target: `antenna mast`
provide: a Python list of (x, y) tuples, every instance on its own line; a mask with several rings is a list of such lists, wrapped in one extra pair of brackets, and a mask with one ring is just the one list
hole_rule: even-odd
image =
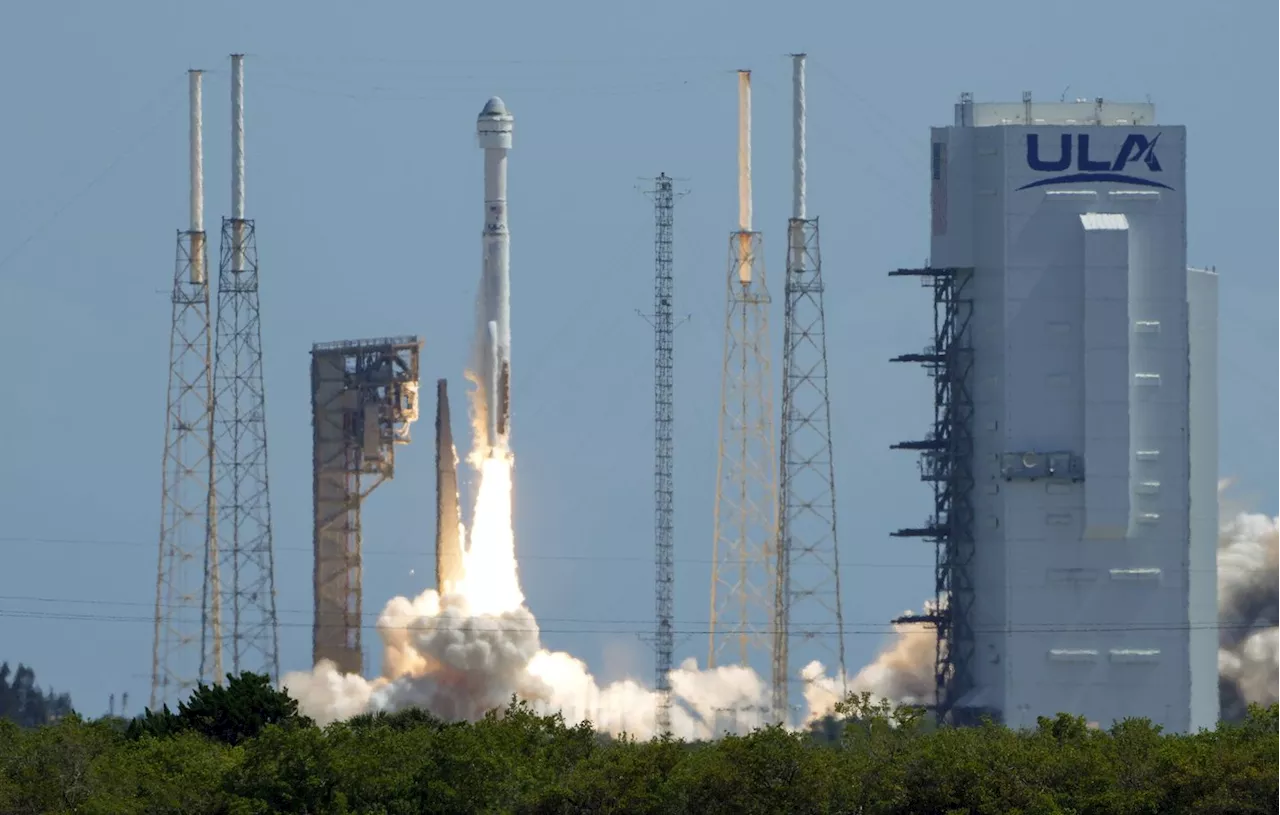
[(771, 626), (774, 589), (774, 549), (777, 526), (777, 471), (775, 462), (768, 315), (771, 300), (766, 286), (761, 233), (752, 230), (750, 115), (750, 71), (739, 71), (738, 173), (739, 227), (730, 237), (725, 337), (714, 528), (708, 668), (735, 661), (749, 667), (753, 650), (771, 653), (773, 642), (767, 629)]
[(656, 686), (659, 696), (656, 714), (657, 733), (669, 733), (671, 728), (671, 675), (674, 646), (673, 594), (674, 584), (673, 436), (673, 301), (674, 291), (673, 268), (673, 248), (674, 194), (673, 179), (663, 173), (654, 180), (655, 258), (654, 310), (651, 321), (654, 329), (655, 469), (654, 473), (655, 523), (655, 616)]
[(178, 232), (173, 283), (169, 375), (162, 473), (162, 492), (150, 707), (155, 710), (211, 676), (221, 676), (221, 643), (215, 498), (213, 488), (213, 403), (212, 334), (210, 330), (210, 300), (203, 212), (202, 113), (202, 71), (189, 72), (190, 116), (190, 220), (188, 230)]
[(220, 553), (230, 578), (223, 600), (232, 611), (231, 662), (233, 672), (251, 671), (268, 675), (274, 683), (279, 677), (278, 637), (268, 467), (259, 294), (259, 273), (254, 221), (245, 218), (243, 55), (231, 55), (232, 149), (232, 217), (222, 219), (215, 368), (215, 484), (220, 508)]
[(808, 217), (806, 206), (806, 133), (805, 54), (793, 55), (794, 120), (793, 127), (793, 213), (788, 226), (788, 260), (785, 284), (784, 351), (782, 385), (782, 429), (780, 446), (779, 535), (775, 600), (774, 660), (772, 678), (774, 720), (785, 723), (788, 708), (790, 679), (789, 652), (792, 630), (805, 639), (833, 645), (827, 657), (843, 686), (845, 679), (844, 636), (841, 601), (824, 305), (818, 219)]

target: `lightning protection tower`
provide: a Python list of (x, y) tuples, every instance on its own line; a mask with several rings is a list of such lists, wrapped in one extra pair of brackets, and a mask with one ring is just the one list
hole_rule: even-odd
[(673, 179), (661, 173), (654, 181), (653, 189), (655, 229), (655, 269), (654, 310), (650, 319), (654, 330), (655, 468), (654, 472), (655, 596), (655, 615), (656, 687), (659, 697), (656, 713), (656, 724), (658, 733), (670, 732), (671, 692), (670, 679), (674, 646), (673, 609), (674, 567), (673, 455), (673, 301), (674, 291), (673, 268), (673, 232), (674, 200)]
[(818, 218), (809, 218), (806, 211), (806, 157), (805, 54), (793, 55), (794, 120), (793, 125), (793, 215), (789, 222), (785, 297), (780, 456), (779, 527), (772, 682), (774, 720), (785, 721), (789, 699), (791, 638), (816, 642), (827, 652), (823, 661), (835, 669), (842, 684), (845, 677), (844, 633), (842, 616), (824, 305)]
[(219, 609), (218, 559), (216, 545), (216, 510), (213, 488), (213, 381), (209, 283), (203, 213), (201, 70), (189, 71), (190, 113), (190, 222), (188, 230), (178, 232), (172, 295), (172, 320), (166, 420), (162, 472), (162, 492), (150, 707), (154, 709), (176, 699), (201, 681), (222, 675)]
[(768, 313), (771, 302), (766, 285), (761, 234), (751, 229), (750, 71), (739, 71), (739, 229), (730, 236), (726, 319), (713, 546), (708, 667), (735, 662), (748, 666), (755, 651), (771, 655), (777, 519), (777, 492), (772, 405)]
[(243, 55), (232, 55), (231, 90), (232, 112), (232, 217), (222, 219), (214, 384), (215, 487), (218, 507), (218, 550), (221, 562), (221, 607), (231, 615), (230, 666), (237, 673), (247, 670), (279, 679), (278, 626), (275, 595), (259, 294), (259, 270), (254, 221), (245, 218)]
[(422, 342), (415, 336), (324, 343), (313, 345), (311, 368), (313, 428), (314, 546), (314, 590), (313, 661), (330, 660), (345, 674), (362, 671), (362, 570), (361, 509), (364, 500), (377, 486), (394, 476), (395, 446), (410, 442), (410, 424), (418, 418), (419, 359)]

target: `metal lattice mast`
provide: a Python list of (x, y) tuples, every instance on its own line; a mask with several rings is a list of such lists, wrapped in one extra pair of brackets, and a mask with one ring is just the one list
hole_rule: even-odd
[(162, 473), (162, 493), (150, 708), (166, 705), (210, 675), (221, 676), (218, 565), (216, 546), (216, 508), (213, 489), (213, 411), (212, 340), (206, 242), (203, 221), (203, 193), (201, 111), (202, 71), (190, 70), (190, 229), (178, 233), (172, 296), (172, 319), (168, 389)]
[(845, 682), (844, 634), (841, 602), (833, 456), (818, 218), (807, 217), (806, 202), (804, 54), (794, 55), (794, 181), (793, 216), (789, 221), (788, 261), (786, 270), (780, 454), (778, 572), (775, 596), (775, 632), (772, 683), (774, 720), (784, 721), (788, 707), (790, 678), (789, 648), (792, 635), (828, 646), (828, 665), (833, 657), (840, 682)]
[(223, 581), (222, 603), (231, 611), (230, 662), (233, 672), (250, 671), (267, 675), (275, 682), (279, 676), (278, 631), (275, 593), (259, 295), (259, 272), (254, 221), (245, 218), (244, 167), (243, 56), (232, 54), (232, 217), (222, 219), (215, 367), (215, 484), (219, 509), (219, 544)]
[(708, 667), (726, 663), (727, 652), (736, 651), (736, 662), (749, 666), (754, 650), (771, 656), (775, 567), (774, 545), (777, 528), (777, 494), (768, 321), (770, 302), (763, 263), (761, 234), (751, 230), (750, 71), (739, 71), (739, 230), (731, 235), (727, 288), (726, 327), (714, 528)]
[(663, 173), (655, 179), (653, 191), (655, 226), (655, 282), (653, 322), (654, 334), (655, 463), (654, 480), (655, 517), (655, 613), (656, 687), (660, 697), (655, 719), (659, 734), (671, 731), (671, 675), (674, 645), (673, 616), (674, 559), (673, 464), (673, 230), (674, 200), (673, 181)]

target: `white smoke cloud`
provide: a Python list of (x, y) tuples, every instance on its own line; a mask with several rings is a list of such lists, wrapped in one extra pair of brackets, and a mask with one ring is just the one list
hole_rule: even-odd
[[(589, 719), (599, 731), (648, 738), (656, 735), (656, 693), (635, 680), (624, 680), (600, 687), (583, 662), (565, 653), (542, 649), (535, 617), (524, 607), (497, 615), (470, 615), (465, 598), (428, 591), (412, 601), (402, 597), (393, 598), (379, 620), (378, 631), (384, 645), (384, 675), (374, 680), (339, 673), (331, 662), (325, 661), (309, 672), (289, 673), (281, 683), (299, 702), (301, 711), (323, 725), (366, 712), (422, 708), (448, 720), (478, 720), (489, 710), (503, 708), (514, 694), (544, 713), (561, 712), (570, 725)], [(753, 671), (735, 665), (700, 671), (692, 658), (672, 672), (672, 733), (685, 739), (706, 739), (728, 731), (743, 732), (766, 722), (767, 686)]]
[[(877, 655), (875, 659), (851, 678), (827, 674), (825, 666), (818, 662), (811, 662), (802, 671), (801, 676), (804, 681), (804, 695), (809, 712), (806, 724), (834, 712), (834, 706), (848, 694), (870, 693), (874, 700), (887, 699), (899, 705), (932, 705), (935, 692), (934, 672), (936, 636), (932, 628), (920, 623), (900, 624), (893, 625), (897, 637)], [(933, 601), (925, 601), (925, 614), (933, 613)]]

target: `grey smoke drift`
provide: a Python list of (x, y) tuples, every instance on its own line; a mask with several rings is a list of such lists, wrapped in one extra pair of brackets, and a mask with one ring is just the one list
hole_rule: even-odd
[(1240, 513), (1223, 525), (1220, 531), (1218, 553), (1219, 633), (1219, 682), (1221, 717), (1226, 720), (1238, 720), (1244, 716), (1248, 703), (1269, 704), (1278, 701), (1278, 608), (1280, 601), (1277, 561), (1277, 519), (1259, 514)]

